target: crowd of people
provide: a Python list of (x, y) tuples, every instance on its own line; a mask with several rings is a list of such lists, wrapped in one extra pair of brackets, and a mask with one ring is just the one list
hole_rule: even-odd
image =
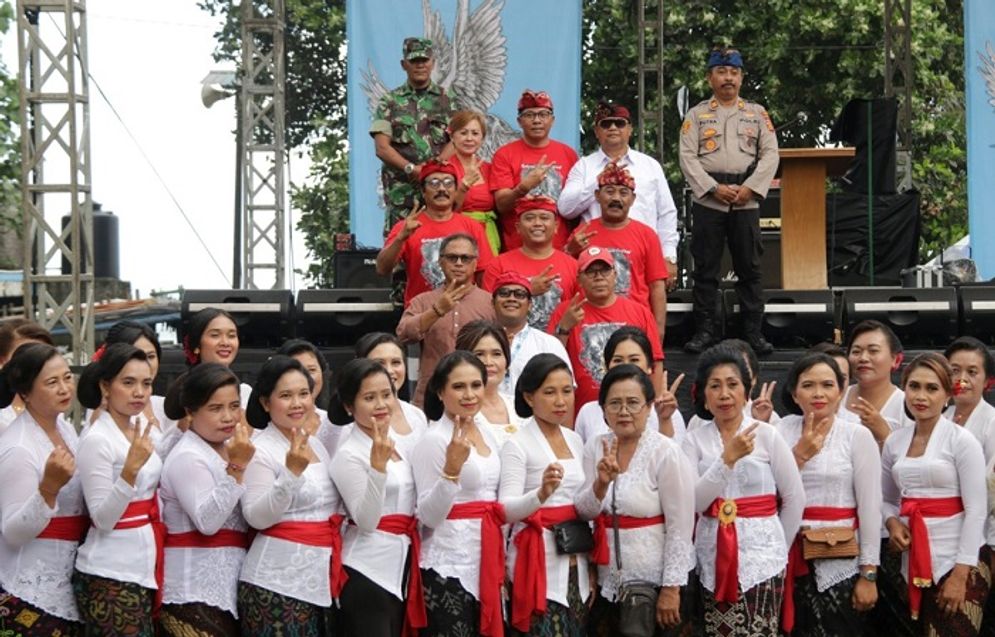
[[(699, 330), (687, 348), (699, 354), (691, 380), (664, 368), (662, 336), (677, 239), (672, 197), (658, 162), (627, 147), (632, 123), (627, 108), (604, 103), (594, 118), (601, 150), (584, 159), (548, 137), (554, 116), (550, 96), (526, 90), (518, 106), (523, 138), (499, 149), (489, 164), (478, 157), (487, 119), (468, 110), (424, 119), (424, 110), (455, 108), (459, 99), (431, 83), (432, 44), (416, 37), (404, 42), (405, 86), (385, 97), (371, 130), (382, 161), (390, 227), (376, 266), (384, 274), (405, 268), (404, 312), (395, 333), (368, 333), (356, 340), (354, 359), (332, 370), (319, 349), (305, 340), (288, 340), (244, 384), (231, 368), (239, 353), (238, 325), (226, 311), (209, 307), (190, 317), (182, 343), (188, 369), (160, 396), (152, 395), (162, 353), (155, 331), (131, 320), (115, 324), (78, 378), (41, 326), (9, 320), (0, 331), (0, 629), (6, 636), (423, 637), (518, 634), (551, 637), (945, 635), (995, 634), (995, 611), (989, 598), (995, 529), (988, 493), (995, 488), (995, 410), (983, 398), (995, 379), (995, 361), (984, 344), (968, 336), (905, 363), (900, 340), (882, 323), (867, 320), (853, 329), (844, 348), (826, 342), (797, 357), (781, 386), (762, 380), (757, 355), (769, 352), (758, 317), (756, 209), (776, 166), (774, 130), (762, 107), (737, 97), (743, 62), (737, 51), (718, 49), (708, 59), (714, 97), (691, 110), (682, 130), (681, 161), (695, 196), (696, 259), (705, 264), (693, 275)], [(715, 340), (715, 246), (729, 239), (739, 280), (745, 340)], [(408, 383), (406, 346), (420, 343), (419, 376)], [(75, 401), (87, 410), (79, 432), (66, 418)], [(691, 385), (691, 404), (679, 405), (678, 389)], [(775, 390), (786, 413), (775, 412)]]

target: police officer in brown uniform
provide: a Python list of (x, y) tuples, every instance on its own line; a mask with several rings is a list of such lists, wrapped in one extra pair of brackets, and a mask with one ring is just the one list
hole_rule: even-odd
[(758, 354), (768, 354), (774, 349), (761, 333), (763, 310), (760, 258), (762, 250), (759, 223), (759, 200), (765, 197), (779, 162), (777, 140), (773, 126), (764, 106), (739, 98), (743, 70), (742, 55), (734, 49), (723, 48), (710, 51), (707, 78), (713, 92), (712, 98), (700, 103), (689, 111), (682, 125), (679, 159), (681, 168), (693, 195), (692, 212), (693, 299), (698, 332), (684, 345), (687, 351), (698, 354), (717, 340), (716, 309), (720, 264), (724, 245), (728, 242), (734, 270), (738, 280), (735, 287), (739, 296), (745, 339)]

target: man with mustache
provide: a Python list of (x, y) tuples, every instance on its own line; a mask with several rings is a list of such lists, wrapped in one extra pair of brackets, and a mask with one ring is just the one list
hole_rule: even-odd
[(666, 328), (666, 290), (668, 271), (658, 237), (649, 226), (630, 218), (630, 211), (636, 198), (636, 183), (628, 170), (610, 162), (598, 176), (595, 197), (600, 209), (600, 216), (581, 226), (574, 232), (567, 246), (567, 253), (578, 253), (591, 245), (605, 249), (613, 255), (615, 266), (615, 292), (651, 309), (661, 338)]
[(553, 239), (560, 222), (556, 210), (556, 201), (546, 197), (526, 197), (518, 200), (516, 207), (516, 228), (522, 243), (521, 247), (498, 255), (485, 272), (482, 285), (486, 290), (496, 290), (496, 282), (504, 273), (513, 272), (530, 279), (531, 307), (528, 319), (530, 325), (538, 330), (546, 331), (551, 313), (561, 301), (573, 295), (576, 287), (577, 260), (553, 246)]
[(408, 305), (414, 297), (423, 292), (437, 288), (444, 283), (444, 273), (439, 262), (440, 246), (444, 238), (454, 234), (464, 233), (472, 237), (481, 245), (479, 256), (473, 262), (480, 273), (491, 263), (492, 253), (480, 224), (453, 211), (454, 199), (457, 178), (455, 168), (450, 164), (441, 164), (432, 159), (421, 168), (420, 178), (425, 206), (416, 203), (406, 218), (399, 221), (394, 225), (376, 259), (376, 272), (382, 276), (388, 275), (401, 263), (407, 271), (407, 281), (404, 292), (404, 306)]
[(717, 341), (716, 310), (721, 259), (724, 245), (728, 243), (737, 280), (736, 287), (742, 312), (744, 338), (758, 355), (770, 354), (774, 347), (762, 336), (763, 306), (760, 261), (762, 248), (759, 224), (759, 200), (765, 197), (779, 162), (776, 134), (767, 111), (761, 105), (739, 98), (743, 76), (743, 60), (737, 49), (716, 48), (709, 54), (707, 77), (714, 95), (690, 110), (683, 122), (679, 150), (680, 165), (693, 195), (692, 213), (693, 299), (698, 332), (684, 346), (688, 352), (699, 353)]
[(594, 120), (594, 133), (600, 145), (598, 150), (584, 157), (573, 166), (558, 200), (560, 214), (567, 219), (579, 218), (586, 223), (601, 216), (602, 212), (595, 194), (598, 187), (598, 176), (609, 163), (616, 163), (626, 169), (636, 182), (635, 200), (629, 211), (629, 218), (647, 225), (657, 234), (668, 268), (667, 289), (674, 289), (677, 283), (677, 251), (679, 240), (677, 228), (677, 210), (662, 167), (656, 159), (629, 147), (633, 127), (629, 111), (624, 105), (601, 101), (596, 108)]
[[(522, 138), (506, 144), (497, 150), (492, 159), (489, 185), (494, 193), (501, 229), (503, 249), (507, 251), (522, 246), (521, 239), (516, 230), (515, 206), (517, 201), (526, 196), (544, 196), (556, 200), (559, 196), (570, 170), (577, 160), (577, 153), (570, 147), (549, 137), (555, 120), (552, 100), (545, 91), (536, 92), (526, 89), (518, 101), (518, 122), (522, 129)], [(569, 230), (563, 222), (558, 224), (553, 244), (558, 249), (563, 249), (569, 234)]]
[(604, 350), (609, 338), (619, 328), (628, 325), (641, 329), (647, 336), (652, 347), (654, 386), (661, 387), (663, 372), (663, 356), (662, 344), (654, 317), (646, 307), (615, 293), (616, 262), (609, 250), (598, 247), (588, 247), (580, 253), (578, 260), (578, 280), (581, 291), (560, 304), (551, 317), (548, 331), (557, 336), (566, 347), (575, 376), (576, 390), (575, 411), (588, 402), (597, 399), (601, 381), (605, 373)]
[[(419, 373), (413, 402), (420, 408), (423, 404), (426, 385), (441, 358), (455, 349), (456, 338), (462, 326), (476, 319), (494, 320), (494, 311), (490, 295), (477, 286), (474, 280), (479, 248), (487, 245), (486, 241), (465, 233), (456, 233), (442, 238), (437, 261), (444, 278), (442, 287), (417, 294), (408, 304), (396, 329), (397, 336), (404, 343), (420, 343)], [(480, 225), (470, 221), (479, 231)]]
[(528, 319), (533, 298), (529, 279), (514, 271), (505, 271), (493, 280), (493, 304), (497, 323), (504, 329), (510, 344), (511, 352), (507, 375), (499, 389), (504, 393), (513, 396), (516, 383), (522, 371), (534, 355), (541, 353), (551, 353), (557, 355), (570, 366), (570, 359), (562, 343), (555, 337), (530, 325)]

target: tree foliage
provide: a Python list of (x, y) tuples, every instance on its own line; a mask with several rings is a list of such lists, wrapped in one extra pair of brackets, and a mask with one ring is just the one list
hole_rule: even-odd
[[(661, 3), (666, 11), (663, 41), (664, 84), (658, 87), (652, 73), (647, 78), (648, 108), (663, 110), (664, 148), (656, 148), (656, 122), (644, 122), (649, 152), (661, 159), (675, 194), (683, 187), (676, 152), (681, 120), (676, 105), (678, 88), (687, 86), (691, 105), (709, 96), (703, 63), (712, 44), (730, 44), (742, 49), (748, 67), (742, 94), (766, 105), (776, 125), (788, 123), (804, 112), (806, 121), (793, 123), (779, 134), (782, 147), (816, 146), (849, 99), (884, 95), (884, 20), (881, 0), (769, 0), (751, 5), (731, 0), (680, 0)], [(305, 145), (313, 163), (308, 185), (295, 188), (293, 202), (301, 212), (299, 226), (305, 233), (312, 262), (307, 273), (311, 282), (328, 285), (334, 233), (346, 229), (348, 218), (345, 88), (345, 0), (287, 0), (287, 140), (302, 153)], [(959, 0), (914, 0), (911, 32), (914, 64), (912, 150), (914, 184), (922, 193), (923, 231), (922, 253), (925, 258), (966, 232), (966, 139), (963, 94), (963, 13)], [(635, 110), (637, 95), (637, 0), (583, 0), (582, 121), (587, 122), (598, 99), (613, 99)], [(201, 0), (205, 10), (226, 16), (217, 51), (219, 58), (237, 59), (239, 51), (237, 6), (224, 0)], [(581, 141), (585, 153), (597, 146), (589, 128)], [(646, 59), (654, 60), (658, 51), (651, 47)], [(658, 3), (646, 0), (652, 13)], [(657, 36), (648, 31), (649, 42)]]
[[(21, 168), (19, 102), (19, 90), (16, 75), (0, 63), (0, 234), (19, 233), (22, 223), (20, 212), (20, 176)], [(10, 28), (14, 21), (14, 14), (11, 2), (5, 0), (0, 3), (0, 34), (11, 38)], [(0, 267), (11, 268), (20, 268), (21, 264), (7, 258), (4, 254), (0, 259)]]

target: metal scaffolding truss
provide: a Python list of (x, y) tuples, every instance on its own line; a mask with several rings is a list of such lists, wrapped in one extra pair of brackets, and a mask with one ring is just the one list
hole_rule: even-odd
[[(24, 300), (26, 312), (49, 330), (62, 325), (71, 335), (72, 363), (85, 364), (94, 348), (92, 218), (85, 0), (17, 0), (21, 142), (21, 191), (24, 226)], [(61, 229), (61, 216), (67, 212), (71, 217), (67, 226)], [(63, 261), (68, 265), (69, 274), (62, 274)]]
[[(638, 150), (649, 153), (655, 152), (660, 157), (664, 152), (665, 125), (663, 104), (664, 100), (664, 60), (663, 60), (665, 24), (664, 0), (638, 0), (638, 59), (637, 74), (638, 78), (637, 111), (638, 124), (636, 144)], [(656, 149), (646, 149), (646, 133), (652, 121), (656, 130)], [(647, 96), (656, 95), (655, 105), (650, 105), (647, 101)]]
[(911, 188), (911, 141), (913, 68), (911, 46), (911, 0), (884, 0), (885, 52), (885, 97), (896, 97), (898, 104), (897, 127), (897, 180), (901, 191)]
[(244, 226), (243, 267), (246, 288), (281, 288), (286, 286), (285, 251), (287, 229), (285, 223), (285, 108), (284, 0), (242, 0), (242, 44), (241, 89), (242, 119), (240, 132), (243, 151), (243, 222)]

